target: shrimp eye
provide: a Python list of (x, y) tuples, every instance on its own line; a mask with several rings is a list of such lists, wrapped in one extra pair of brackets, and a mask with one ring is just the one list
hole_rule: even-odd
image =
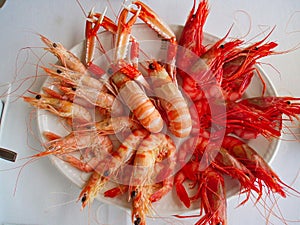
[(83, 203), (87, 200), (86, 194), (84, 194), (81, 200), (82, 204)]
[(107, 72), (109, 75), (113, 74), (113, 69), (111, 68), (110, 67), (107, 71)]
[(220, 222), (215, 225), (222, 225), (222, 222)]
[(76, 87), (72, 87), (72, 89), (71, 87), (72, 91), (76, 91)]
[(289, 101), (285, 102), (289, 105), (292, 103)]
[(63, 72), (60, 70), (58, 68), (56, 72), (59, 74), (61, 74)]
[(157, 62), (157, 63), (162, 66), (164, 66), (164, 63), (160, 61)]
[(220, 49), (224, 49), (225, 47), (223, 43), (221, 46), (220, 44)]
[(109, 176), (110, 173), (109, 170), (106, 170), (103, 175), (104, 176), (106, 177)]
[(255, 49), (256, 51), (259, 50), (259, 47), (256, 46)]
[(154, 63), (150, 63), (149, 66), (150, 71), (151, 70), (155, 70), (156, 69), (156, 65), (155, 67)]
[(54, 43), (51, 45), (55, 48), (58, 46), (56, 45), (58, 44)]
[(131, 198), (132, 198), (136, 197), (137, 193), (137, 191), (135, 190), (131, 192)]
[(34, 97), (38, 100), (41, 99), (41, 95), (37, 94), (39, 95), (37, 95)]
[(141, 218), (139, 217), (138, 216), (134, 222), (134, 225), (139, 225), (141, 221)]
[(56, 148), (52, 145), (51, 145), (48, 147), (46, 148), (51, 151), (55, 149)]

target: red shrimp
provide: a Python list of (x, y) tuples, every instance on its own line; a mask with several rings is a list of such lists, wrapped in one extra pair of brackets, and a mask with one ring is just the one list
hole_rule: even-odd
[(65, 48), (62, 44), (55, 42), (53, 42), (46, 38), (45, 36), (41, 35), (40, 36), (41, 40), (49, 47), (44, 49), (54, 54), (60, 61), (63, 66), (80, 73), (85, 74), (87, 70), (85, 66), (80, 60), (79, 58)]
[(63, 86), (59, 88), (65, 93), (65, 95), (72, 97), (73, 102), (80, 102), (84, 100), (94, 107), (99, 107), (106, 110), (107, 111), (109, 115), (113, 114), (113, 116), (119, 116), (123, 114), (123, 106), (121, 102), (113, 95), (105, 91), (99, 91), (98, 89), (90, 88), (82, 86), (72, 87), (63, 87)]
[(212, 148), (213, 144), (209, 143), (209, 149), (206, 148), (206, 151), (202, 153), (202, 160), (204, 160), (211, 163), (211, 167), (220, 173), (229, 175), (231, 177), (238, 180), (240, 184), (240, 193), (246, 193), (246, 198), (239, 204), (242, 205), (248, 201), (252, 193), (252, 191), (256, 192), (260, 197), (262, 194), (260, 189), (256, 187), (255, 182), (255, 177), (248, 168), (239, 161), (229, 153), (226, 149), (222, 147), (217, 149)]
[[(226, 205), (226, 194), (224, 184), (224, 179), (221, 174), (214, 169), (208, 166), (205, 170), (200, 170), (199, 162), (194, 161), (190, 161), (176, 174), (175, 179), (175, 184), (177, 195), (186, 207), (190, 208), (191, 201), (194, 201), (200, 198), (201, 199), (200, 208), (200, 212), (199, 216), (203, 214), (203, 209), (205, 213), (201, 219), (194, 224), (200, 225), (204, 225), (209, 224), (213, 225), (218, 224), (227, 224)], [(190, 188), (198, 187), (197, 193), (193, 196), (189, 196), (182, 183), (187, 180), (187, 179), (191, 181)], [(176, 216), (182, 218), (188, 217), (186, 216)]]
[(88, 131), (84, 130), (86, 131), (73, 131), (64, 137), (59, 138), (48, 142), (44, 145), (46, 150), (40, 153), (30, 156), (34, 158), (41, 157), (43, 157), (49, 155), (60, 155), (77, 151), (81, 149), (90, 148), (94, 148), (99, 150), (103, 149), (106, 151), (112, 148), (112, 144), (111, 141), (108, 136), (100, 135), (96, 132), (93, 130)]
[(182, 94), (175, 84), (174, 84), (166, 71), (163, 66), (155, 61), (151, 61), (149, 65), (149, 69), (148, 69), (150, 77), (152, 81), (153, 88), (156, 95), (160, 100), (162, 107), (166, 112), (168, 120), (168, 126), (170, 130), (175, 136), (180, 137), (186, 137), (190, 134), (192, 127), (192, 123), (190, 114), (188, 106)]
[[(153, 181), (153, 175), (155, 175), (155, 165), (160, 162), (169, 158), (168, 163), (170, 169), (174, 168), (175, 164), (175, 160), (174, 156), (176, 148), (171, 138), (166, 135), (160, 133), (154, 134), (152, 133), (141, 143), (136, 153), (133, 165), (134, 165), (134, 169), (130, 181), (129, 192), (132, 199), (132, 221), (136, 224), (145, 225), (146, 223), (145, 219), (151, 205), (151, 195), (153, 191), (152, 189), (152, 185), (158, 182), (157, 177)], [(171, 174), (167, 172), (167, 174), (163, 176), (163, 179), (168, 178), (164, 176)], [(161, 193), (166, 194), (164, 191)], [(158, 178), (162, 179), (162, 177)]]
[[(272, 50), (278, 45), (274, 42), (268, 42), (270, 43), (263, 44), (264, 39), (256, 43), (248, 47), (239, 49), (235, 53), (230, 55), (226, 60), (223, 66), (223, 80), (221, 86), (224, 91), (225, 98), (229, 99), (232, 101), (240, 99), (245, 92), (250, 83), (255, 71), (260, 75), (259, 72), (255, 66), (258, 60), (263, 57), (271, 55), (276, 53)], [(263, 94), (265, 91), (265, 85), (262, 79), (263, 89)]]
[(46, 110), (58, 116), (63, 118), (72, 119), (72, 121), (75, 121), (81, 123), (89, 123), (92, 121), (92, 117), (89, 111), (83, 107), (75, 103), (66, 100), (62, 100), (58, 98), (49, 97), (45, 95), (41, 94), (37, 94), (35, 95), (37, 96), (33, 97), (22, 96), (23, 99), (30, 104), (35, 107)]
[[(253, 174), (240, 162), (228, 153), (226, 149), (222, 147), (216, 146), (214, 140), (209, 138), (209, 132), (203, 132), (203, 136), (194, 137), (190, 139), (186, 140), (180, 148), (181, 153), (179, 155), (178, 159), (180, 162), (184, 161), (186, 156), (182, 157), (183, 154), (190, 155), (188, 154), (193, 154), (190, 160), (201, 164), (203, 169), (209, 165), (214, 169), (219, 172), (230, 176), (234, 179), (237, 179), (240, 183), (242, 192), (247, 194), (246, 199), (240, 204), (244, 204), (249, 198), (252, 190), (260, 194), (260, 190), (255, 186), (255, 178)], [(178, 190), (182, 195), (178, 197), (184, 202), (186, 206), (189, 205), (187, 198), (187, 196), (182, 189), (183, 188), (179, 182)], [(178, 178), (181, 180), (185, 177), (181, 173)], [(193, 151), (191, 153), (186, 151)]]
[(213, 122), (217, 124), (222, 121), (226, 120), (226, 133), (233, 133), (241, 138), (250, 139), (256, 138), (258, 135), (262, 135), (268, 139), (275, 137), (277, 138), (281, 136), (282, 124), (284, 121), (283, 116), (287, 116), (287, 117), (291, 122), (296, 119), (297, 120), (299, 119), (298, 114), (300, 113), (299, 108), (300, 110), (299, 98), (289, 97), (282, 97), (267, 96), (261, 97), (248, 98), (241, 100), (237, 102), (228, 102), (226, 114), (221, 114), (215, 117)]
[(141, 125), (135, 120), (131, 118), (125, 116), (122, 116), (118, 117), (114, 117), (106, 118), (93, 124), (93, 126), (92, 127), (88, 125), (83, 125), (91, 128), (89, 129), (94, 129), (98, 132), (97, 133), (104, 135), (113, 134), (117, 134), (117, 133), (129, 131), (139, 129), (141, 128)]
[(270, 167), (266, 161), (252, 148), (244, 142), (232, 136), (225, 136), (222, 146), (227, 149), (229, 153), (246, 166), (256, 178), (258, 183), (261, 188), (264, 186), (270, 191), (280, 194), (282, 197), (286, 197), (286, 193), (283, 187), (287, 187), (287, 186)]
[[(68, 163), (72, 166), (76, 168), (81, 171), (88, 173), (93, 171), (95, 167), (99, 162), (104, 155), (103, 152), (110, 152), (112, 149), (112, 145), (108, 144), (107, 146), (106, 144), (106, 150), (102, 151), (98, 151), (101, 149), (93, 147), (89, 147), (81, 149), (81, 148), (77, 150), (81, 153), (79, 157), (76, 156), (72, 154), (70, 154), (66, 151), (62, 154), (55, 154), (55, 156)], [(43, 132), (43, 135), (50, 141), (61, 139), (62, 139), (62, 137), (54, 133), (46, 131), (47, 132)]]
[[(122, 98), (125, 103), (144, 127), (151, 132), (157, 133), (161, 131), (163, 127), (163, 120), (160, 114), (151, 101), (145, 93), (137, 83), (129, 77), (129, 75), (136, 74), (141, 74), (135, 67), (127, 65), (124, 62), (123, 58), (126, 53), (129, 37), (131, 30), (132, 26), (137, 18), (138, 14), (136, 14), (130, 19), (127, 24), (125, 20), (128, 12), (127, 9), (123, 9), (121, 16), (118, 23), (118, 34), (116, 52), (115, 57), (115, 65), (116, 63), (119, 70), (113, 72), (112, 76), (110, 78), (111, 82), (115, 85), (119, 92), (120, 97)], [(121, 64), (121, 67), (117, 64)]]
[(177, 60), (176, 64), (178, 68), (177, 71), (182, 77), (186, 77), (185, 72), (189, 66), (193, 64), (197, 58), (205, 52), (205, 47), (203, 44), (203, 27), (207, 18), (209, 12), (208, 7), (208, 1), (204, 0), (200, 1), (197, 10), (195, 9), (196, 5), (196, 0), (195, 0), (192, 8), (187, 19), (183, 29), (178, 43), (180, 47), (179, 47), (177, 55)]
[(194, 101), (204, 98), (220, 97), (221, 91), (217, 92), (216, 88), (218, 88), (222, 82), (223, 71), (222, 67), (225, 61), (226, 55), (230, 53), (234, 49), (242, 43), (243, 41), (237, 40), (230, 42), (224, 43), (225, 40), (228, 34), (226, 36), (218, 41), (212, 46), (203, 53), (186, 71), (189, 76), (183, 77), (182, 86), (184, 90), (190, 97)]
[(175, 63), (177, 51), (177, 44), (176, 37), (173, 31), (150, 7), (141, 1), (137, 0), (135, 0), (131, 2), (138, 7), (138, 11), (132, 8), (129, 10), (136, 15), (138, 14), (139, 18), (145, 22), (148, 26), (159, 34), (162, 38), (166, 39), (171, 43), (168, 47), (167, 55), (166, 60), (166, 68), (174, 83), (176, 83), (176, 76)]
[(80, 194), (78, 199), (81, 199), (82, 207), (83, 208), (89, 203), (91, 203), (101, 190), (108, 180), (115, 180), (115, 177), (120, 169), (123, 169), (128, 161), (135, 155), (136, 150), (141, 142), (149, 133), (145, 130), (135, 130), (132, 134), (128, 136), (118, 149), (105, 157), (99, 161), (98, 165), (94, 168), (94, 172), (91, 176), (89, 180), (82, 190)]
[(227, 225), (227, 212), (226, 193), (224, 183), (224, 178), (217, 172), (209, 167), (203, 172), (201, 179), (202, 179), (200, 186), (200, 191), (201, 205), (201, 209), (204, 209), (205, 214), (199, 221), (194, 224), (196, 225), (204, 225), (208, 224), (213, 225)]
[(240, 101), (239, 103), (248, 107), (252, 110), (261, 110), (264, 114), (267, 117), (276, 119), (279, 116), (285, 115), (291, 120), (289, 121), (293, 121), (293, 118), (298, 120), (298, 114), (300, 114), (300, 101), (299, 103), (300, 98), (292, 97), (288, 97), (262, 96), (264, 97), (259, 97), (247, 98)]
[(83, 73), (73, 70), (67, 68), (62, 66), (56, 65), (52, 65), (54, 69), (51, 69), (46, 67), (42, 67), (42, 68), (47, 74), (53, 78), (54, 78), (65, 84), (75, 87), (80, 86), (84, 86), (96, 89), (100, 91), (107, 91), (106, 87), (103, 82), (99, 81), (98, 79), (94, 78), (88, 73)]
[[(85, 99), (78, 97), (75, 98), (75, 93), (74, 93), (76, 89), (75, 87), (56, 86), (55, 86), (50, 87), (52, 88), (44, 87), (42, 87), (43, 92), (45, 93), (49, 96), (55, 98), (63, 100), (66, 100), (74, 103), (84, 107), (85, 108), (90, 109), (95, 108), (95, 106), (85, 100)], [(65, 90), (68, 90), (70, 89), (74, 92), (68, 92)], [(55, 90), (57, 87), (58, 91)], [(74, 101), (75, 99), (75, 103)]]

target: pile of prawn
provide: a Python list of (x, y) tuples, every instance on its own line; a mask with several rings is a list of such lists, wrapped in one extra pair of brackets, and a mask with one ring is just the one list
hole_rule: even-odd
[[(51, 155), (58, 157), (78, 169), (91, 174), (78, 197), (83, 208), (92, 202), (97, 195), (102, 194), (109, 199), (125, 194), (127, 199), (131, 204), (133, 225), (144, 225), (151, 210), (152, 203), (157, 202), (173, 190), (184, 207), (189, 208), (193, 204), (199, 204), (198, 225), (210, 224), (223, 225), (227, 224), (226, 213), (226, 189), (224, 177), (228, 176), (239, 182), (240, 187), (239, 194), (246, 195), (241, 205), (254, 196), (258, 202), (264, 193), (274, 193), (286, 198), (286, 185), (255, 150), (247, 144), (249, 140), (262, 136), (268, 141), (281, 136), (284, 120), (295, 121), (300, 113), (300, 98), (288, 97), (265, 96), (265, 83), (260, 75), (263, 91), (258, 97), (248, 98), (244, 95), (254, 76), (259, 74), (257, 68), (258, 60), (275, 53), (276, 42), (267, 42), (269, 35), (256, 43), (246, 45), (243, 40), (237, 39), (226, 41), (228, 35), (212, 44), (204, 45), (203, 28), (209, 12), (207, 0), (203, 0), (197, 5), (195, 1), (178, 40), (172, 30), (151, 8), (140, 1), (134, 0), (120, 12), (117, 24), (102, 14), (90, 11), (86, 23), (86, 53), (83, 62), (60, 43), (54, 42), (41, 35), (41, 39), (47, 47), (45, 49), (55, 55), (61, 63), (42, 68), (51, 79), (52, 88), (44, 87), (41, 93), (33, 93), (35, 97), (23, 96), (24, 100), (35, 107), (50, 112), (62, 120), (71, 130), (69, 134), (62, 137), (50, 131), (46, 131), (42, 134), (49, 140), (44, 144), (45, 150), (31, 157), (36, 158)], [(168, 42), (166, 59), (155, 59), (150, 57), (144, 62), (139, 62), (139, 42), (131, 32), (139, 18), (157, 33), (164, 42)], [(115, 43), (114, 54), (105, 68), (97, 64), (93, 54), (102, 40), (97, 35), (101, 27), (113, 34)], [(114, 183), (115, 187), (104, 192), (102, 190), (108, 182)]]

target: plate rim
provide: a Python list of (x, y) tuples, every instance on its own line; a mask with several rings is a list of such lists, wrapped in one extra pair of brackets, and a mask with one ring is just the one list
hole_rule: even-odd
[[(62, 171), (61, 167), (66, 167), (64, 168), (72, 167), (62, 160), (55, 156), (49, 155), (48, 157), (50, 161), (58, 171), (68, 178), (71, 182), (75, 184), (77, 187), (82, 188), (85, 182), (79, 182), (77, 177), (68, 175), (68, 174)], [(103, 203), (113, 205), (127, 211), (131, 209), (130, 205), (127, 201), (121, 203), (123, 204), (118, 204), (110, 198), (108, 198), (101, 196), (102, 192), (100, 192), (96, 197), (97, 200)], [(165, 213), (161, 211), (156, 215), (161, 216), (170, 216), (175, 214), (179, 214), (192, 213), (199, 210), (198, 208), (193, 209), (189, 208), (186, 208), (182, 205), (181, 209), (174, 210), (170, 213)], [(274, 96), (278, 96), (277, 92), (274, 85), (263, 69), (261, 65), (257, 64), (256, 67), (259, 72), (263, 75), (263, 78), (267, 85), (274, 94)], [(273, 148), (273, 152), (267, 161), (270, 165), (275, 158), (278, 151), (281, 141), (279, 138), (272, 138), (272, 142)], [(40, 116), (46, 113), (44, 112), (41, 113), (42, 109), (37, 109), (37, 121), (40, 141), (41, 139), (43, 142), (47, 141), (43, 136), (42, 132), (44, 131), (40, 121)], [(209, 38), (215, 41), (221, 39), (209, 33), (204, 32), (204, 38), (210, 37)], [(175, 29), (183, 30), (183, 25), (171, 24), (170, 26), (172, 30)], [(82, 41), (74, 45), (70, 50), (72, 52), (83, 44), (85, 40)], [(237, 193), (231, 195), (226, 197), (227, 201), (228, 201), (237, 196), (239, 194)], [(141, 25), (143, 28), (149, 26), (143, 24), (135, 24), (134, 26), (137, 30)], [(49, 78), (45, 78), (45, 81), (41, 84), (40, 92), (42, 92), (42, 88), (47, 82)], [(108, 31), (103, 31), (98, 34), (99, 35), (104, 33), (108, 33)], [(79, 171), (80, 174), (84, 172)], [(155, 206), (155, 202), (153, 205)], [(76, 168), (73, 169), (77, 170)], [(88, 174), (85, 175), (88, 176)], [(154, 211), (157, 212), (157, 210)]]

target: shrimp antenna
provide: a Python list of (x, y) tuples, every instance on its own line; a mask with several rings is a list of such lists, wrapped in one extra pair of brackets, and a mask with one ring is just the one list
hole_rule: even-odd
[[(248, 17), (249, 25), (248, 29), (246, 33), (239, 38), (245, 38), (250, 33), (252, 25), (252, 21), (250, 16), (246, 11), (242, 10), (238, 10), (234, 12), (234, 24), (237, 24), (238, 20), (237, 15), (239, 13), (246, 15)], [(240, 29), (237, 30), (241, 31)], [(240, 28), (239, 26), (238, 28)]]
[(79, 6), (85, 17), (87, 17), (87, 15), (82, 5), (79, 0), (76, 0), (76, 1)]

